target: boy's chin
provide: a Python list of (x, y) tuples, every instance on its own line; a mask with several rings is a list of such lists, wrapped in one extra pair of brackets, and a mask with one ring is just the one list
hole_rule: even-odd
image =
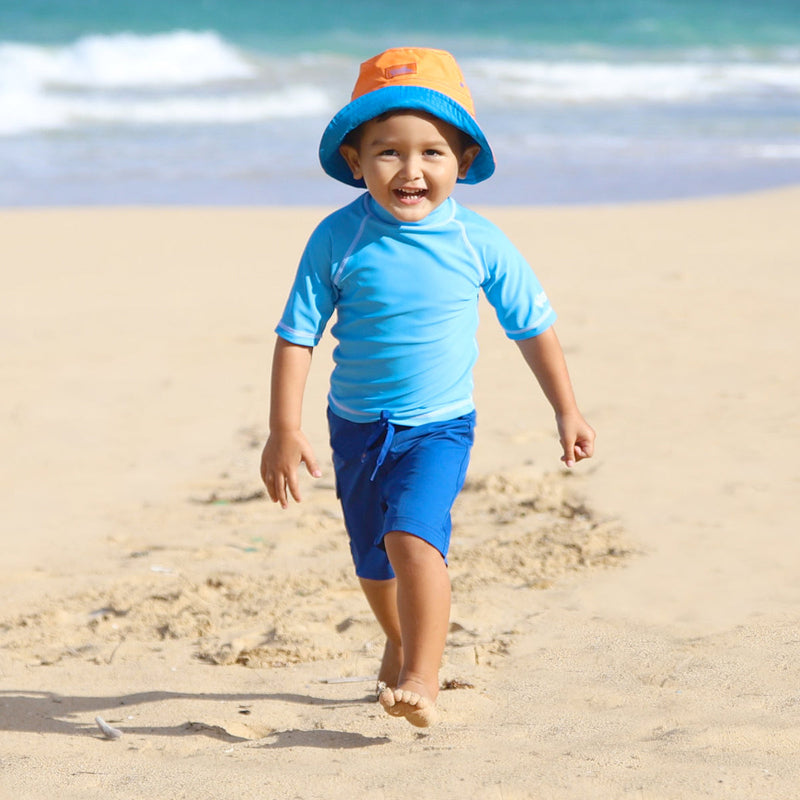
[(405, 222), (418, 222), (423, 220), (445, 201), (432, 201), (428, 195), (422, 195), (412, 201), (407, 198), (400, 198), (395, 194), (393, 194), (390, 201), (380, 204), (387, 212), (400, 221)]

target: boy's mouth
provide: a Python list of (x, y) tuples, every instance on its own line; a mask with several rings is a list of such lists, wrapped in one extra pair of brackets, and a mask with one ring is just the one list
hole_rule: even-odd
[(406, 189), (401, 188), (394, 190), (394, 193), (401, 202), (410, 203), (417, 202), (425, 197), (427, 193), (427, 189), (422, 188), (418, 189)]

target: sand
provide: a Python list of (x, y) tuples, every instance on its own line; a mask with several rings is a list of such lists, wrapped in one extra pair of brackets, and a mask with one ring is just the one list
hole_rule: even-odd
[[(283, 512), (264, 499), (256, 470), (265, 428), (272, 330), (305, 238), (327, 209), (96, 209), (3, 211), (0, 215), (2, 370), (3, 555), (0, 567), (0, 798), (396, 798), (701, 798), (790, 799), (800, 792), (800, 541), (798, 537), (800, 365), (797, 330), (800, 188), (751, 195), (620, 207), (482, 209), (508, 232), (535, 267), (561, 317), (557, 324), (583, 411), (598, 431), (597, 457), (569, 472), (560, 467), (552, 416), (517, 352), (484, 306), (476, 381), (479, 432), (468, 483), (454, 512), (452, 625), (442, 669), (441, 723), (424, 731), (387, 716), (371, 698), (382, 640), (354, 580), (333, 487), (323, 416), (330, 355), (328, 340), (316, 352), (304, 410), (306, 430), (324, 466), (321, 480), (303, 480), (304, 502)], [(94, 722), (97, 715), (123, 735), (109, 740)]]

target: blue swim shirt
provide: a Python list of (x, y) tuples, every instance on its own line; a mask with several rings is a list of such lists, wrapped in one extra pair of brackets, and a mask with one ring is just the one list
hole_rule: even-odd
[(384, 410), (396, 424), (415, 425), (455, 418), (474, 410), (472, 370), (477, 357), (478, 300), (483, 291), (507, 336), (515, 341), (536, 336), (552, 325), (556, 316), (532, 268), (497, 226), (449, 198), (419, 223), (402, 223), (379, 206), (367, 192), (323, 220), (311, 236), (300, 261), (294, 284), (275, 333), (291, 343), (316, 347), (332, 314), (337, 313), (331, 332), (337, 341), (328, 400), (334, 413), (353, 422), (376, 421)]

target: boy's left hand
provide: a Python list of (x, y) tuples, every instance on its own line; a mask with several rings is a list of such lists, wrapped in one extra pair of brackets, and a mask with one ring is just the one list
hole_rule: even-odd
[(577, 462), (592, 456), (594, 451), (594, 445), (596, 434), (594, 430), (586, 421), (578, 411), (573, 413), (557, 416), (557, 422), (559, 437), (563, 452), (561, 459), (567, 467), (573, 467)]

